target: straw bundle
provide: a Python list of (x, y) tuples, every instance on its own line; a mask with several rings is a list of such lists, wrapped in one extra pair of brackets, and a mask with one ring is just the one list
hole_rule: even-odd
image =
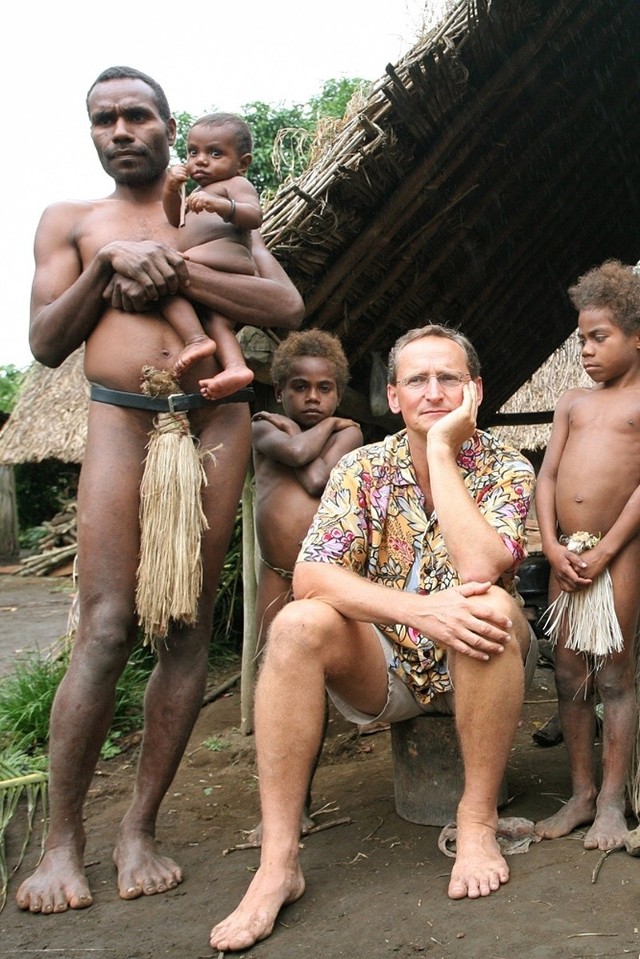
[[(543, 616), (545, 631), (554, 642), (562, 638), (565, 648), (593, 656), (596, 670), (604, 657), (614, 652), (621, 652), (625, 644), (615, 611), (612, 580), (609, 572), (606, 568), (603, 573), (595, 579), (590, 587), (572, 593), (562, 592)], [(601, 536), (577, 531), (567, 538), (566, 545), (569, 550), (578, 554), (594, 548)]]
[[(167, 637), (171, 620), (191, 626), (196, 622), (198, 602), (202, 584), (201, 538), (208, 525), (202, 506), (201, 489), (208, 484), (203, 465), (204, 456), (191, 434), (187, 413), (160, 413), (154, 420), (155, 429), (150, 436), (140, 492), (140, 558), (137, 572), (136, 605), (145, 643), (154, 645), (156, 641)], [(142, 391), (148, 395), (163, 396), (181, 392), (177, 382), (170, 373), (144, 366)]]

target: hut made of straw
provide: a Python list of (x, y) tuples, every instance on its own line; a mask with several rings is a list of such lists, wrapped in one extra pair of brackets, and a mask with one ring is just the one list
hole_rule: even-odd
[[(400, 334), (432, 320), (461, 328), (479, 349), (485, 387), (480, 425), (490, 425), (507, 402), (569, 336), (577, 319), (565, 291), (582, 272), (612, 256), (631, 264), (640, 258), (640, 72), (636, 66), (640, 41), (640, 2), (627, 0), (460, 0), (438, 27), (423, 36), (398, 64), (392, 65), (333, 134), (319, 142), (309, 171), (283, 186), (266, 211), (263, 230), (267, 243), (303, 294), (307, 307), (304, 325), (331, 330), (341, 337), (351, 366), (352, 416), (389, 425), (370, 411), (370, 376)], [(69, 371), (64, 365), (51, 377), (38, 367), (41, 384), (33, 390), (33, 407), (19, 406), (28, 423), (14, 428), (0, 444), (0, 462), (15, 462), (18, 430), (25, 458), (38, 459), (58, 431), (59, 404), (52, 406), (42, 394)], [(46, 455), (58, 448), (76, 457), (79, 432), (61, 444), (51, 442)], [(84, 393), (73, 390), (69, 402), (86, 411)]]

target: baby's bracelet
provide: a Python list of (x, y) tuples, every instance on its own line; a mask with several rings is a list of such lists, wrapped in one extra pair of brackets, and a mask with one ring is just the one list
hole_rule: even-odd
[(227, 198), (231, 204), (229, 215), (227, 217), (223, 217), (223, 222), (229, 223), (233, 220), (236, 210), (236, 204), (235, 200), (231, 198)]

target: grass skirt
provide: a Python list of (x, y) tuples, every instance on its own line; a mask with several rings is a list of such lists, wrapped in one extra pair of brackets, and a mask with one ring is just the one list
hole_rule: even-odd
[(546, 611), (542, 622), (545, 632), (554, 643), (562, 639), (566, 648), (596, 657), (603, 657), (623, 650), (623, 637), (615, 611), (612, 580), (609, 571), (605, 570), (588, 588), (571, 593), (563, 592)]
[[(199, 598), (202, 586), (201, 540), (208, 523), (202, 507), (202, 488), (208, 484), (202, 460), (211, 453), (202, 453), (190, 431), (187, 413), (159, 413), (154, 420), (154, 429), (150, 436), (140, 490), (140, 551), (136, 588), (136, 608), (145, 643), (155, 645), (157, 641), (166, 639), (171, 621), (189, 626), (196, 624)], [(182, 392), (172, 374), (145, 366), (142, 392), (148, 395), (163, 396)]]
[[(574, 592), (562, 592), (544, 613), (541, 622), (545, 632), (554, 643), (563, 640), (565, 648), (595, 657), (597, 669), (598, 658), (622, 651), (624, 644), (623, 638), (615, 610), (613, 586), (609, 570), (605, 569), (587, 588)], [(579, 554), (593, 548), (600, 539), (600, 535), (579, 531), (561, 539), (571, 552)]]

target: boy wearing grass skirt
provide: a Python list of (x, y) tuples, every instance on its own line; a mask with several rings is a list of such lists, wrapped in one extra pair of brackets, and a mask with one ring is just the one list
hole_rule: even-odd
[[(572, 796), (555, 814), (535, 825), (541, 838), (557, 838), (588, 824), (584, 848), (607, 850), (622, 846), (626, 833), (626, 790), (637, 734), (636, 668), (635, 642), (640, 606), (640, 277), (633, 268), (612, 259), (582, 276), (568, 292), (577, 311), (582, 365), (595, 384), (591, 387), (570, 389), (559, 400), (554, 417), (552, 434), (538, 479), (536, 501), (543, 548), (552, 568), (548, 628), (557, 642), (555, 675), (561, 723), (571, 768)], [(604, 707), (602, 782), (598, 788), (593, 748), (595, 716), (593, 701), (596, 691)]]

